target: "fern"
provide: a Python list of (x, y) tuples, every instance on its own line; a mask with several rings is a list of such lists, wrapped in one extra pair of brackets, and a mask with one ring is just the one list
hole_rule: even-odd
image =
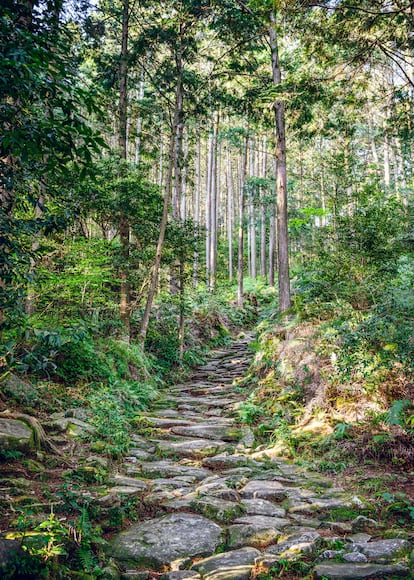
[(395, 400), (392, 404), (388, 412), (385, 417), (385, 422), (389, 425), (397, 425), (404, 428), (406, 427), (405, 411), (413, 406), (412, 401), (405, 399), (400, 400)]
[(81, 567), (84, 572), (92, 572), (97, 564), (97, 560), (90, 548), (86, 546), (81, 546), (77, 551), (76, 555), (79, 563)]

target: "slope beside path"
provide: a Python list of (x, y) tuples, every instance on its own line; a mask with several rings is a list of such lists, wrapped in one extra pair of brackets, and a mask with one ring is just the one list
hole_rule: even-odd
[(250, 336), (233, 341), (229, 348), (215, 351), (207, 364), (197, 370), (189, 381), (171, 388), (162, 401), (141, 419), (139, 431), (132, 436), (133, 448), (112, 481), (114, 485), (100, 501), (103, 506), (115, 497), (139, 496), (146, 514), (139, 523), (118, 534), (111, 541), (107, 551), (122, 571), (121, 578), (145, 580), (162, 576), (166, 580), (192, 579), (225, 580), (246, 580), (261, 573), (283, 578), (357, 579), (362, 578), (413, 578), (410, 566), (414, 535), (409, 531), (386, 530), (383, 525), (369, 517), (369, 501), (332, 485), (332, 480), (302, 470), (290, 462), (255, 453), (253, 431), (238, 422), (237, 407), (245, 396), (236, 384), (247, 370), (251, 354), (248, 348)]

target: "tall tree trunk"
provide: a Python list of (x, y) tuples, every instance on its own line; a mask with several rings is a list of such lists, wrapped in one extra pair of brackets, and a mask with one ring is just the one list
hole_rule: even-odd
[(213, 125), (213, 134), (211, 156), (211, 164), (210, 215), (210, 253), (209, 251), (210, 262), (209, 275), (210, 273), (209, 286), (210, 290), (214, 290), (216, 282), (217, 258), (217, 200), (217, 138), (219, 118), (217, 111), (216, 113), (215, 111)]
[(227, 193), (227, 226), (228, 248), (228, 265), (229, 281), (231, 282), (233, 278), (233, 225), (234, 216), (233, 183), (231, 156), (230, 148), (227, 145), (226, 152), (226, 171)]
[(390, 145), (389, 138), (387, 130), (387, 125), (386, 121), (388, 113), (383, 125), (384, 129), (384, 133), (383, 154), (383, 160), (384, 180), (385, 186), (389, 187), (391, 183), (390, 162)]
[[(277, 236), (278, 258), (279, 309), (282, 313), (291, 308), (291, 302), (289, 268), (287, 197), (286, 149), (284, 108), (283, 101), (276, 101), (274, 105), (276, 137), (276, 148), (277, 170), (276, 174), (277, 196)], [(272, 71), (273, 83), (276, 87), (281, 84), (281, 73), (278, 52), (276, 22), (275, 13), (272, 11), (269, 33), (272, 61)]]
[(211, 248), (211, 216), (212, 208), (211, 197), (212, 167), (213, 163), (212, 159), (213, 153), (213, 130), (210, 130), (208, 142), (207, 155), (207, 164), (206, 187), (205, 216), (206, 238), (206, 282), (207, 288), (209, 288), (210, 282), (210, 277), (211, 260), (210, 256)]
[[(199, 127), (197, 125), (196, 130), (196, 146), (195, 169), (195, 181), (194, 204), (194, 215), (193, 217), (195, 226), (198, 230), (200, 219), (200, 184), (201, 162), (201, 140)], [(194, 253), (193, 276), (193, 287), (196, 288), (198, 284), (199, 258), (199, 254), (196, 246)], [(198, 238), (198, 231), (197, 236)]]
[[(261, 187), (261, 195), (260, 218), (261, 223), (260, 236), (260, 266), (261, 276), (265, 279), (267, 274), (266, 267), (266, 206), (264, 196), (265, 198), (265, 190)], [(261, 168), (262, 178), (266, 180), (267, 152), (267, 138), (265, 135), (263, 138), (263, 147)]]
[(239, 307), (243, 307), (243, 286), (244, 264), (244, 225), (245, 191), (247, 171), (247, 167), (248, 145), (249, 141), (248, 132), (248, 128), (247, 126), (244, 146), (244, 150), (242, 158), (240, 177), (241, 178), (239, 200), (239, 212), (238, 219), (239, 217), (238, 234), (238, 267), (237, 272), (238, 286), (237, 303)]
[[(119, 122), (118, 143), (121, 159), (126, 161), (127, 157), (127, 89), (128, 63), (128, 46), (129, 24), (129, 0), (123, 0), (122, 23), (121, 54), (120, 60), (119, 77), (120, 88), (119, 93)], [(128, 276), (130, 229), (128, 216), (122, 212), (120, 217), (119, 230), (122, 259), (122, 265), (120, 271), (120, 316), (124, 331), (124, 339), (129, 342), (130, 338), (130, 292)]]
[(167, 224), (169, 203), (172, 195), (173, 179), (173, 171), (175, 164), (176, 138), (179, 123), (182, 117), (183, 97), (183, 91), (182, 80), (183, 70), (182, 53), (180, 48), (176, 59), (177, 67), (177, 75), (173, 123), (172, 123), (169, 149), (168, 166), (162, 215), (152, 275), (145, 308), (141, 323), (140, 331), (138, 339), (140, 343), (144, 344), (146, 337), (152, 305), (157, 288), (166, 228)]
[[(141, 149), (141, 143), (142, 125), (143, 119), (141, 113), (139, 113), (136, 123), (136, 130), (135, 153), (135, 164), (137, 167), (139, 166)], [(144, 73), (142, 70), (141, 77), (139, 87), (138, 96), (140, 107), (144, 97)]]

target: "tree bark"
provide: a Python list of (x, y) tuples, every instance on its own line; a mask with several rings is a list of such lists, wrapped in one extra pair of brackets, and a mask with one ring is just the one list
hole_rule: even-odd
[[(201, 141), (199, 127), (196, 127), (196, 146), (195, 169), (195, 180), (194, 203), (194, 212), (193, 217), (195, 226), (198, 230), (200, 219), (200, 189), (201, 157)], [(196, 288), (198, 284), (199, 258), (197, 247), (194, 252), (193, 275), (193, 287)]]
[(183, 73), (182, 52), (181, 47), (178, 52), (176, 60), (177, 66), (177, 79), (173, 120), (170, 139), (169, 150), (168, 166), (162, 215), (152, 275), (150, 284), (144, 313), (141, 321), (141, 325), (138, 339), (141, 344), (144, 344), (146, 337), (152, 305), (157, 288), (166, 228), (167, 225), (169, 205), (172, 194), (173, 180), (173, 171), (175, 164), (175, 160), (174, 155), (179, 122), (182, 117), (183, 97), (183, 90), (182, 79)]
[(244, 263), (244, 226), (243, 226), (245, 202), (245, 188), (247, 172), (247, 167), (248, 145), (249, 140), (248, 133), (248, 129), (247, 127), (246, 132), (241, 168), (241, 178), (239, 200), (239, 206), (238, 245), (238, 268), (237, 272), (238, 286), (237, 303), (239, 307), (243, 307), (243, 285)]
[[(119, 74), (119, 121), (118, 144), (121, 159), (126, 162), (127, 156), (127, 101), (128, 53), (129, 17), (129, 0), (123, 0), (122, 22), (121, 52)], [(120, 217), (119, 230), (122, 260), (122, 265), (120, 271), (120, 317), (124, 330), (124, 339), (129, 342), (130, 338), (130, 292), (128, 276), (130, 229), (128, 216), (122, 212)]]
[[(276, 175), (277, 197), (277, 232), (278, 266), (279, 306), (280, 313), (290, 310), (291, 304), (289, 265), (288, 221), (287, 208), (287, 187), (286, 154), (285, 123), (284, 106), (282, 101), (276, 101), (274, 105), (276, 140), (276, 154), (277, 164)], [(277, 87), (281, 82), (281, 74), (278, 51), (276, 23), (275, 13), (273, 11), (270, 17), (271, 21), (269, 32), (272, 62), (272, 70), (273, 84)]]
[(234, 216), (233, 187), (233, 181), (231, 158), (231, 156), (229, 145), (226, 150), (226, 163), (227, 161), (226, 170), (227, 192), (227, 227), (228, 249), (228, 269), (229, 281), (231, 282), (233, 278), (233, 225)]

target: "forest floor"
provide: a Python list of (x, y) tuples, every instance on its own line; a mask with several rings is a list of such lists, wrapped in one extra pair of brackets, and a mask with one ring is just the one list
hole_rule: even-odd
[[(355, 468), (335, 477), (312, 472), (290, 461), (267, 454), (265, 445), (257, 446), (253, 429), (239, 422), (238, 407), (247, 396), (239, 384), (250, 364), (249, 335), (240, 335), (229, 347), (213, 351), (207, 364), (198, 368), (187, 382), (168, 388), (150, 411), (137, 417), (128, 456), (110, 468), (110, 477), (98, 476), (108, 468), (105, 457), (90, 453), (80, 443), (71, 459), (83, 464), (76, 470), (56, 466), (36, 473), (20, 462), (10, 462), (2, 467), (4, 497), (14, 497), (14, 517), (20, 512), (15, 508), (31, 495), (33, 509), (40, 505), (39, 522), (50, 498), (57, 498), (67, 506), (79, 506), (81, 496), (86, 497), (94, 522), (98, 521), (107, 541), (105, 551), (109, 563), (100, 577), (145, 580), (162, 577), (166, 580), (243, 580), (274, 577), (287, 579), (312, 578), (328, 579), (391, 578), (412, 578), (414, 532), (393, 513), (380, 510), (372, 487), (364, 496), (357, 484), (361, 479), (372, 482), (381, 475), (390, 476), (390, 470), (374, 466), (363, 473)], [(73, 485), (61, 485), (68, 473), (79, 477), (76, 495)], [(390, 478), (390, 491), (399, 491), (398, 476)], [(2, 531), (6, 531), (11, 514), (9, 509), (4, 513)], [(20, 485), (27, 486), (18, 498), (12, 488)], [(404, 480), (404, 491), (411, 489), (409, 481)]]

